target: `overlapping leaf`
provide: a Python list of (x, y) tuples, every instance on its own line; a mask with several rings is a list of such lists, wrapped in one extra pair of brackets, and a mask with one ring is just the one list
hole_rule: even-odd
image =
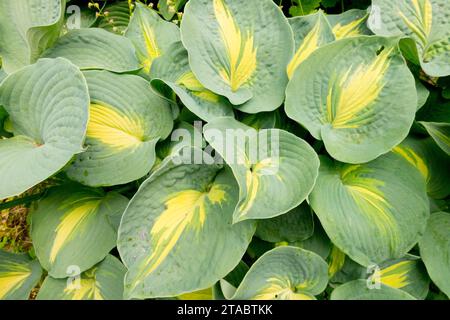
[(286, 93), (286, 111), (289, 117), (306, 127), (315, 138), (323, 141), (328, 152), (332, 157), (340, 161), (350, 163), (360, 163), (367, 162), (387, 152), (406, 137), (413, 122), (417, 105), (417, 95), (413, 77), (399, 51), (397, 39), (389, 38), (360, 36), (341, 40), (318, 49), (314, 55), (301, 64), (289, 83)]
[(314, 185), (317, 175), (319, 163), (317, 154), (305, 141), (286, 131), (277, 129), (266, 129), (257, 131), (231, 118), (224, 117), (212, 121), (204, 127), (205, 138), (231, 168), (239, 185), (239, 202), (233, 215), (233, 221), (236, 222), (248, 219), (262, 219), (276, 217), (296, 207), (305, 200)]
[(450, 166), (450, 157), (443, 152), (430, 137), (421, 139), (410, 137), (403, 141), (400, 145), (394, 148), (393, 152), (401, 156), (410, 164), (418, 169), (427, 182), (427, 190), (429, 195), (434, 198), (439, 199), (446, 198), (450, 193), (450, 186), (448, 182), (450, 181), (450, 173), (448, 169)]
[(240, 261), (250, 241), (255, 229), (255, 222), (247, 221), (232, 225), (232, 214), (238, 199), (238, 188), (230, 171), (215, 165), (183, 164), (187, 155), (194, 156), (202, 153), (201, 149), (185, 148), (182, 156), (177, 154), (169, 158), (143, 183), (125, 211), (119, 231), (118, 247), (121, 257), (128, 269), (125, 281), (125, 298), (136, 298), (169, 297), (207, 288), (228, 274)]
[(232, 106), (227, 99), (216, 94), (205, 88), (198, 80), (190, 69), (188, 58), (188, 54), (181, 42), (175, 42), (169, 48), (167, 54), (155, 60), (152, 66), (150, 73), (153, 79), (152, 84), (156, 90), (163, 91), (161, 87), (162, 82), (169, 86), (177, 95), (186, 107), (197, 116), (206, 121), (210, 121), (217, 117), (226, 116), (234, 116)]
[(3, 61), (3, 67), (7, 73), (11, 73), (19, 69), (36, 61), (44, 50), (52, 45), (59, 35), (64, 16), (65, 0), (15, 0), (13, 1), (1, 1), (0, 6), (0, 55)]
[(317, 13), (305, 16), (296, 17), (288, 19), (290, 25), (293, 31), (295, 43), (295, 53), (287, 68), (287, 73), (289, 78), (292, 78), (294, 72), (300, 64), (305, 60), (318, 48), (323, 45), (334, 41), (335, 37), (326, 17), (322, 11), (317, 12)]
[(139, 64), (136, 57), (135, 50), (131, 42), (127, 39), (98, 28), (84, 28), (86, 29), (72, 30), (58, 40), (54, 46), (46, 51), (42, 56), (51, 58), (62, 57), (67, 59), (82, 69), (102, 69), (120, 73), (136, 70), (140, 68)]
[(160, 17), (156, 11), (140, 3), (136, 3), (136, 7), (133, 14), (129, 25), (124, 35), (131, 40), (136, 48), (138, 57), (144, 72), (148, 74), (152, 64), (155, 59), (165, 54), (171, 52), (170, 48), (171, 44), (180, 40), (180, 32), (178, 28), (175, 24), (165, 21)]
[(155, 161), (155, 146), (159, 139), (164, 139), (170, 134), (173, 125), (171, 109), (169, 103), (152, 92), (149, 83), (140, 77), (133, 75), (119, 75), (104, 71), (86, 71), (84, 74), (88, 84), (91, 101), (89, 123), (87, 128), (86, 151), (77, 156), (74, 163), (67, 170), (68, 176), (77, 181), (90, 186), (107, 186), (127, 183), (142, 177), (149, 172)]
[(232, 299), (243, 300), (314, 300), (316, 295), (320, 294), (325, 288), (328, 282), (327, 271), (327, 266), (324, 260), (312, 252), (297, 248), (288, 246), (284, 246), (271, 250), (258, 259), (252, 266), (246, 275)]
[(118, 223), (128, 202), (127, 198), (115, 193), (104, 194), (103, 192), (75, 186), (70, 186), (63, 188), (58, 188), (49, 192), (48, 196), (41, 200), (36, 210), (31, 214), (31, 234), (36, 254), (41, 264), (53, 278), (63, 278), (71, 276), (70, 271), (71, 266), (77, 266), (80, 272), (87, 270), (103, 259), (116, 244)]
[(352, 9), (344, 12), (340, 14), (336, 14), (326, 15), (332, 27), (332, 30), (337, 40), (356, 36), (365, 35), (371, 35), (372, 33), (367, 26), (367, 21), (370, 14), (365, 10)]
[(403, 257), (417, 242), (424, 231), (429, 214), (429, 206), (426, 190), (425, 180), (418, 170), (412, 166), (406, 166), (403, 159), (393, 154), (388, 154), (366, 164), (357, 165), (343, 164), (332, 160), (326, 157), (322, 157), (318, 180), (310, 197), (311, 206), (319, 218), (323, 226), (333, 243), (354, 260), (364, 266), (380, 263), (384, 261)]
[(293, 45), (292, 32), (286, 19), (277, 5), (271, 0), (249, 0), (245, 2), (225, 0), (191, 0), (186, 5), (181, 27), (182, 40), (189, 54), (191, 68), (197, 78), (205, 87), (218, 94), (226, 97), (235, 105), (240, 105), (239, 109), (245, 112), (252, 113), (274, 110), (282, 104), (284, 97), (284, 90), (287, 82), (286, 67), (292, 55)]
[(425, 72), (431, 76), (441, 77), (450, 75), (450, 29), (450, 21), (448, 17), (450, 13), (450, 3), (446, 0), (400, 0), (395, 2), (387, 0), (372, 0), (371, 15), (369, 22), (369, 26), (375, 34), (386, 36), (401, 36), (410, 37), (415, 43), (415, 45), (407, 45), (407, 55), (415, 61), (419, 62)]
[(88, 116), (89, 97), (86, 82), (81, 72), (73, 65), (66, 60), (60, 59), (41, 59), (35, 64), (21, 69), (4, 80), (0, 88), (0, 103), (8, 113), (12, 124), (13, 138), (0, 140), (0, 199), (17, 195), (50, 177), (65, 166), (74, 155), (82, 151), (82, 146), (86, 131)]

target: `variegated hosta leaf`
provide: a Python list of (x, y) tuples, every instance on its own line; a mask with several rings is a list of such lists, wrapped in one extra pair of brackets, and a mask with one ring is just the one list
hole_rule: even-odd
[(104, 12), (108, 13), (107, 15), (103, 14), (99, 19), (98, 27), (117, 34), (123, 34), (125, 31), (130, 21), (130, 10), (128, 1), (121, 1), (117, 2), (113, 2), (110, 4), (105, 6)]
[(450, 218), (450, 214), (446, 212), (439, 212), (431, 215), (425, 234), (419, 242), (420, 251), (421, 257), (424, 262), (429, 275), (433, 282), (450, 298)]
[[(186, 153), (182, 156), (177, 154), (166, 159), (159, 169), (155, 172), (143, 183), (125, 211), (119, 230), (118, 250), (128, 270), (125, 280), (125, 298), (136, 298), (169, 297), (210, 287), (226, 275), (238, 264), (246, 250), (255, 230), (255, 222), (247, 221), (232, 225), (232, 214), (238, 200), (238, 187), (229, 169), (220, 169), (219, 165), (196, 164), (184, 164)], [(183, 148), (193, 158), (201, 153), (208, 156), (199, 149)]]
[(298, 248), (287, 246), (283, 246), (272, 250), (266, 253), (257, 260), (252, 266), (239, 286), (233, 299), (240, 300), (314, 300), (316, 295), (320, 294), (326, 287), (328, 282), (327, 271), (327, 265), (323, 259), (315, 253)]
[(416, 44), (416, 48), (412, 54), (417, 57), (422, 67), (427, 74), (431, 76), (440, 77), (450, 75), (450, 21), (448, 17), (450, 14), (450, 2), (447, 0), (400, 0), (396, 1), (384, 0), (373, 0), (372, 3), (371, 15), (369, 21), (369, 26), (374, 33), (383, 36), (404, 36), (411, 37)]
[(226, 97), (235, 105), (240, 105), (239, 109), (248, 113), (255, 113), (263, 111), (271, 111), (279, 107), (283, 103), (285, 86), (287, 82), (286, 67), (292, 55), (293, 45), (292, 32), (286, 19), (278, 6), (271, 0), (248, 0), (244, 2), (240, 1), (220, 0), (190, 0), (185, 7), (185, 11), (181, 25), (182, 40), (189, 54), (191, 68), (201, 83), (207, 88), (216, 93)]
[(157, 91), (161, 86), (161, 81), (173, 90), (188, 109), (200, 118), (206, 121), (210, 121), (217, 117), (226, 116), (234, 116), (233, 110), (232, 106), (227, 99), (214, 93), (203, 86), (194, 75), (190, 68), (188, 58), (188, 53), (180, 41), (172, 44), (165, 55), (156, 59), (152, 65), (150, 73), (153, 79), (152, 84)]
[(338, 287), (332, 292), (330, 300), (416, 300), (415, 298), (406, 292), (383, 284), (376, 285), (372, 285), (369, 280), (353, 280), (355, 281), (348, 282)]
[(293, 242), (305, 240), (313, 235), (314, 230), (313, 215), (312, 211), (305, 200), (301, 205), (293, 209), (287, 213), (277, 217), (269, 219), (263, 219), (258, 221), (256, 236), (265, 241), (276, 243), (277, 242)]
[[(149, 74), (150, 69), (152, 64), (155, 59), (167, 53), (171, 53), (169, 49), (171, 44), (180, 40), (180, 32), (178, 27), (174, 24), (163, 20), (156, 11), (140, 3), (136, 3), (136, 7), (133, 14), (129, 25), (124, 35), (132, 41), (136, 49), (139, 60), (145, 74)], [(152, 74), (149, 75), (153, 78)]]
[(450, 155), (450, 123), (434, 122), (430, 122), (420, 121), (419, 123), (423, 125), (427, 131), (441, 149), (449, 155)]
[(398, 144), (406, 137), (414, 120), (417, 104), (417, 96), (414, 79), (398, 49), (398, 39), (360, 36), (341, 40), (320, 48), (301, 65), (289, 83), (286, 93), (286, 111), (289, 117), (306, 127), (315, 138), (323, 141), (328, 152), (334, 158), (345, 163), (362, 163), (372, 160), (385, 153)]
[(399, 145), (393, 149), (393, 152), (399, 155), (412, 165), (418, 169), (427, 182), (427, 191), (430, 197), (437, 199), (442, 199), (447, 197), (450, 193), (450, 171), (447, 169), (450, 168), (450, 157), (442, 151), (430, 137), (421, 139), (417, 138), (409, 137)]
[(328, 20), (332, 27), (332, 30), (337, 40), (345, 38), (353, 37), (363, 35), (372, 35), (372, 33), (367, 26), (367, 21), (370, 14), (365, 10), (352, 9), (344, 12), (340, 14), (327, 15)]
[(343, 164), (325, 157), (321, 157), (321, 165), (318, 178), (313, 191), (310, 196), (310, 204), (333, 243), (354, 260), (364, 266), (402, 257), (415, 245), (424, 231), (429, 214), (429, 204), (426, 192), (425, 178), (414, 167), (405, 165), (404, 160), (396, 155), (390, 153), (366, 164), (357, 165)]
[(116, 244), (118, 222), (128, 202), (127, 198), (115, 193), (105, 194), (101, 191), (73, 186), (52, 189), (47, 196), (39, 202), (38, 207), (31, 214), (31, 234), (36, 254), (41, 264), (53, 278), (64, 278), (71, 275), (71, 269), (74, 265), (79, 269), (78, 273), (87, 270), (103, 259)]
[(16, 254), (10, 253), (0, 250), (0, 300), (27, 300), (33, 288), (36, 286), (40, 279), (42, 274), (42, 270), (38, 261), (30, 259), (30, 257), (26, 254)]
[(64, 0), (16, 0), (12, 1), (0, 1), (0, 55), (3, 61), (3, 67), (7, 73), (11, 73), (19, 69), (36, 61), (42, 52), (47, 48), (51, 46), (58, 37), (63, 20), (65, 4)]
[(317, 13), (305, 16), (300, 16), (288, 19), (290, 25), (293, 31), (295, 44), (295, 53), (287, 68), (287, 73), (289, 78), (292, 78), (294, 72), (300, 64), (305, 60), (318, 48), (323, 45), (334, 41), (335, 37), (332, 31), (327, 19), (322, 11), (317, 12)]
[(178, 11), (187, 1), (188, 0), (162, 0), (158, 1), (158, 6), (161, 13), (166, 20), (171, 20), (173, 17)]
[(84, 74), (88, 84), (91, 99), (89, 124), (87, 129), (86, 146), (86, 152), (79, 154), (72, 166), (67, 169), (68, 176), (77, 181), (90, 186), (103, 186), (123, 184), (141, 178), (149, 172), (155, 161), (155, 146), (159, 139), (164, 139), (170, 134), (173, 124), (172, 115), (169, 103), (164, 99), (153, 93), (149, 83), (140, 77), (133, 75), (119, 75), (104, 71), (86, 71)]
[(3, 68), (0, 68), (0, 84), (7, 76), (7, 75)]
[(70, 277), (66, 279), (57, 279), (47, 276), (42, 285), (37, 296), (38, 300), (123, 300), (123, 281), (126, 269), (118, 259), (111, 255), (107, 255), (105, 259), (90, 269), (84, 272), (80, 275), (74, 274)]
[(65, 59), (41, 59), (36, 64), (25, 67), (11, 75), (3, 81), (0, 90), (0, 103), (9, 114), (14, 138), (0, 140), (0, 199), (11, 197), (19, 194), (50, 177), (66, 165), (73, 155), (82, 151), (82, 146), (85, 135), (88, 118), (89, 97), (85, 79), (80, 71)]
[(286, 131), (277, 129), (266, 129), (258, 131), (231, 118), (223, 117), (212, 121), (204, 127), (204, 137), (231, 168), (238, 182), (240, 191), (239, 196), (239, 202), (236, 207), (233, 217), (233, 223), (248, 219), (263, 219), (275, 217), (290, 211), (304, 201), (313, 188), (317, 175), (319, 164), (317, 154), (305, 141)]
[(85, 70), (90, 69), (103, 69), (119, 73), (137, 70), (140, 66), (136, 56), (135, 50), (131, 41), (121, 36), (116, 35), (99, 28), (83, 28), (85, 29), (72, 30), (58, 40), (54, 46), (46, 51), (43, 56), (51, 58), (62, 57), (69, 60), (80, 68)]
[(370, 283), (374, 285), (380, 283), (395, 288), (400, 289), (419, 299), (423, 299), (428, 295), (429, 279), (425, 267), (419, 257), (407, 255), (405, 257), (385, 262), (373, 270), (373, 274), (368, 278)]

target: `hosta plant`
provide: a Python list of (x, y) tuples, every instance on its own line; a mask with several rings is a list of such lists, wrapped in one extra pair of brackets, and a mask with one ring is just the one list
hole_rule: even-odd
[(58, 299), (81, 300), (120, 299), (290, 299), (294, 300), (395, 299), (448, 299), (450, 295), (450, 4), (447, 0), (350, 1), (196, 0), (124, 1), (28, 0), (0, 1), (0, 299)]

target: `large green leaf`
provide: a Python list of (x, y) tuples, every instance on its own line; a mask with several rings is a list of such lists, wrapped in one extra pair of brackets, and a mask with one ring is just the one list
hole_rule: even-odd
[(420, 251), (421, 257), (424, 262), (429, 275), (435, 284), (450, 298), (450, 218), (450, 214), (446, 212), (439, 212), (431, 215), (425, 234), (419, 242)]
[(163, 91), (164, 87), (160, 86), (162, 81), (173, 90), (188, 109), (203, 120), (210, 121), (217, 117), (228, 116), (234, 116), (232, 106), (227, 99), (216, 94), (205, 88), (197, 79), (190, 69), (188, 58), (188, 54), (180, 41), (171, 45), (166, 55), (156, 59), (152, 65), (150, 73), (153, 79), (152, 84), (156, 90)]
[(129, 25), (124, 35), (132, 41), (136, 49), (139, 60), (144, 72), (148, 74), (152, 64), (155, 59), (167, 53), (171, 53), (169, 49), (171, 44), (180, 40), (180, 32), (178, 27), (174, 24), (163, 20), (156, 11), (140, 3), (136, 3), (136, 7), (133, 14)]
[(293, 31), (295, 43), (295, 53), (287, 68), (288, 77), (292, 78), (294, 72), (300, 64), (305, 60), (318, 48), (323, 45), (334, 41), (335, 37), (329, 23), (323, 12), (319, 11), (317, 13), (305, 16), (301, 16), (288, 19), (290, 25)]
[(373, 287), (369, 286), (367, 280), (354, 280), (338, 287), (332, 292), (331, 296), (331, 300), (415, 300), (415, 298), (409, 294), (404, 291), (390, 287), (386, 285), (382, 284)]
[(277, 242), (293, 242), (305, 240), (313, 235), (314, 229), (313, 214), (311, 209), (305, 201), (300, 205), (287, 213), (277, 217), (269, 219), (263, 219), (258, 221), (256, 236), (265, 241), (276, 243)]
[(369, 14), (366, 10), (352, 9), (339, 14), (326, 15), (332, 27), (332, 30), (337, 40), (345, 38), (353, 37), (363, 35), (371, 35), (372, 33), (367, 26), (367, 22)]
[(105, 194), (101, 191), (73, 186), (52, 189), (47, 196), (41, 200), (31, 216), (31, 234), (36, 254), (41, 264), (53, 278), (64, 278), (69, 276), (68, 271), (71, 266), (75, 266), (82, 272), (88, 269), (103, 259), (116, 244), (118, 222), (128, 202), (127, 198), (115, 193)]
[(64, 57), (82, 69), (103, 69), (119, 73), (136, 70), (140, 68), (133, 45), (131, 41), (121, 36), (116, 35), (99, 28), (84, 28), (86, 29), (72, 30), (58, 40), (54, 46), (46, 51), (42, 56), (51, 58)]
[(32, 289), (36, 286), (40, 279), (42, 274), (42, 270), (37, 260), (33, 260), (26, 254), (18, 254), (10, 253), (0, 250), (0, 300), (26, 300), (28, 299)]
[(140, 77), (133, 75), (120, 75), (111, 73), (107, 71), (86, 71), (84, 74), (88, 84), (91, 99), (89, 124), (87, 129), (86, 152), (79, 154), (72, 166), (67, 169), (68, 176), (77, 181), (90, 186), (103, 186), (123, 184), (141, 178), (149, 172), (155, 161), (155, 146), (159, 139), (164, 139), (170, 134), (173, 125), (171, 109), (169, 103), (152, 92), (150, 84)]
[(231, 118), (224, 117), (213, 120), (204, 127), (204, 134), (205, 138), (231, 168), (238, 182), (240, 191), (238, 204), (233, 215), (233, 221), (236, 222), (248, 219), (262, 219), (276, 217), (291, 210), (304, 201), (313, 188), (317, 175), (319, 164), (317, 154), (305, 141), (286, 131), (277, 129), (266, 129), (258, 131)]
[[(232, 225), (232, 214), (238, 199), (238, 187), (229, 169), (220, 169), (219, 165), (195, 164), (182, 164), (187, 159), (184, 152), (183, 157), (177, 154), (166, 159), (159, 169), (152, 174), (142, 185), (131, 201), (124, 214), (119, 231), (118, 250), (128, 270), (125, 280), (125, 298), (145, 298), (177, 296), (181, 294), (208, 288), (225, 276), (239, 263), (248, 245), (255, 230), (255, 222), (247, 221)], [(189, 150), (189, 155), (194, 156), (202, 150), (198, 149), (184, 148)]]
[(416, 138), (412, 137), (409, 137), (398, 146), (393, 149), (393, 152), (401, 156), (410, 164), (418, 169), (427, 182), (427, 191), (431, 198), (442, 199), (447, 197), (450, 193), (450, 171), (447, 169), (450, 168), (450, 157), (442, 151), (430, 137), (426, 138)]
[(9, 1), (0, 1), (0, 55), (3, 61), (3, 67), (7, 73), (11, 73), (19, 69), (36, 61), (42, 52), (47, 48), (51, 46), (58, 37), (63, 20), (65, 4), (65, 0), (19, 0)]
[(266, 253), (253, 264), (235, 293), (232, 299), (245, 300), (315, 300), (314, 296), (319, 294), (325, 289), (328, 282), (327, 271), (327, 265), (323, 259), (315, 253), (298, 248), (287, 246), (283, 246), (272, 250)]
[(431, 76), (440, 77), (450, 75), (450, 21), (448, 17), (450, 14), (450, 2), (447, 0), (399, 0), (394, 2), (389, 0), (372, 0), (371, 16), (369, 20), (369, 26), (374, 33), (383, 36), (404, 36), (412, 38), (415, 43), (415, 47), (409, 55), (417, 56), (424, 71)]
[(235, 105), (240, 105), (239, 109), (245, 112), (252, 113), (274, 110), (282, 104), (284, 97), (284, 92), (287, 81), (286, 68), (293, 52), (293, 37), (287, 21), (279, 7), (271, 0), (248, 0), (244, 2), (240, 1), (220, 0), (191, 0), (186, 5), (181, 27), (182, 40), (189, 53), (190, 65), (195, 75), (204, 86), (214, 92), (228, 98)]
[(321, 165), (318, 178), (313, 191), (310, 196), (310, 203), (321, 222), (332, 242), (351, 258), (363, 266), (380, 263), (384, 261), (403, 257), (417, 242), (424, 231), (429, 214), (429, 205), (426, 189), (425, 179), (415, 167), (405, 165), (405, 161), (396, 155), (388, 154), (366, 164), (357, 165), (343, 164), (325, 157), (321, 157)]
[(369, 161), (387, 152), (402, 141), (407, 135), (413, 122), (417, 105), (417, 96), (414, 79), (398, 49), (398, 39), (390, 38), (360, 36), (340, 40), (320, 48), (309, 58), (301, 64), (289, 83), (286, 93), (286, 111), (289, 117), (306, 127), (315, 138), (323, 141), (329, 154), (339, 161), (350, 163), (360, 163)]
[(118, 259), (111, 255), (107, 255), (105, 259), (95, 266), (79, 275), (74, 275), (67, 279), (57, 279), (47, 276), (42, 285), (37, 296), (38, 300), (123, 300), (123, 281), (126, 269)]
[(398, 259), (388, 261), (383, 263), (375, 269), (373, 273), (369, 278), (369, 283), (375, 285), (379, 283), (395, 288), (400, 289), (410, 294), (418, 299), (423, 299), (427, 296), (429, 284), (430, 281), (427, 275), (425, 267), (418, 257), (411, 255), (406, 255), (405, 257)]
[(4, 80), (0, 88), (0, 103), (9, 114), (13, 129), (14, 138), (0, 140), (0, 199), (17, 195), (43, 181), (64, 167), (74, 154), (81, 152), (87, 126), (88, 116), (89, 97), (86, 82), (81, 72), (73, 65), (66, 60), (60, 59), (41, 59), (35, 64), (21, 69)]

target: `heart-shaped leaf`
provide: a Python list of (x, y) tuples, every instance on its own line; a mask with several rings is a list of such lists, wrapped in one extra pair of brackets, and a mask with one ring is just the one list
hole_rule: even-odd
[(68, 176), (77, 181), (90, 186), (109, 186), (127, 183), (142, 177), (149, 172), (155, 161), (155, 146), (159, 139), (164, 139), (170, 134), (173, 124), (171, 109), (169, 103), (164, 99), (153, 93), (149, 83), (140, 77), (133, 75), (119, 75), (104, 71), (85, 71), (85, 75), (88, 85), (91, 99), (89, 124), (87, 129), (86, 146), (86, 152), (79, 154), (72, 166), (67, 169)]
[(328, 152), (332, 157), (340, 161), (350, 163), (361, 163), (370, 161), (389, 151), (406, 137), (413, 123), (417, 105), (417, 96), (414, 79), (398, 49), (398, 39), (360, 36), (341, 40), (320, 48), (308, 59), (301, 64), (289, 83), (286, 93), (286, 111), (289, 117), (306, 127), (315, 138), (323, 141)]
[[(246, 250), (255, 230), (255, 222), (247, 221), (232, 225), (232, 214), (238, 199), (238, 187), (229, 169), (222, 169), (217, 165), (183, 163), (187, 158), (178, 154), (169, 157), (142, 185), (131, 201), (124, 214), (119, 231), (118, 250), (128, 270), (125, 280), (125, 298), (147, 298), (176, 296), (210, 287), (226, 275), (238, 264)], [(202, 150), (191, 148), (185, 148), (189, 155), (193, 156)]]
[(239, 286), (233, 299), (240, 300), (312, 300), (325, 289), (328, 282), (327, 269), (327, 265), (323, 259), (315, 253), (298, 248), (287, 246), (283, 246), (274, 249), (266, 253), (257, 260), (252, 266)]
[(286, 68), (289, 61), (292, 56), (293, 44), (292, 32), (286, 19), (277, 5), (271, 0), (247, 0), (246, 2), (225, 0), (191, 0), (186, 5), (181, 25), (182, 41), (189, 53), (190, 65), (196, 77), (205, 87), (218, 94), (226, 97), (235, 105), (240, 105), (239, 109), (245, 112), (252, 113), (274, 110), (282, 104), (284, 97), (284, 92), (287, 81)]
[(388, 154), (366, 164), (354, 165), (340, 163), (323, 156), (318, 178), (313, 191), (310, 196), (310, 204), (333, 243), (354, 260), (364, 266), (380, 263), (384, 261), (403, 257), (417, 242), (424, 231), (429, 214), (429, 204), (426, 192), (425, 180), (418, 170), (411, 166), (406, 166), (403, 159), (393, 154)]
[(239, 201), (233, 216), (233, 221), (237, 222), (248, 219), (263, 219), (275, 217), (290, 211), (304, 201), (313, 188), (317, 175), (319, 164), (317, 154), (305, 141), (286, 131), (277, 129), (266, 129), (258, 131), (231, 118), (224, 117), (213, 120), (204, 127), (204, 137), (231, 168), (239, 185)]
[(31, 216), (31, 234), (36, 254), (41, 264), (53, 278), (64, 278), (70, 276), (69, 268), (76, 265), (80, 272), (87, 270), (103, 259), (116, 244), (118, 222), (128, 202), (127, 198), (115, 193), (105, 194), (101, 191), (84, 188), (77, 186), (70, 186), (55, 189), (49, 192), (48, 196), (41, 200)]
[(0, 140), (0, 199), (18, 195), (51, 176), (64, 167), (75, 154), (81, 152), (87, 126), (88, 116), (89, 97), (86, 82), (81, 72), (73, 65), (64, 59), (41, 59), (36, 64), (25, 67), (10, 76), (2, 82), (0, 89), (0, 103), (8, 113), (12, 124), (13, 138)]

